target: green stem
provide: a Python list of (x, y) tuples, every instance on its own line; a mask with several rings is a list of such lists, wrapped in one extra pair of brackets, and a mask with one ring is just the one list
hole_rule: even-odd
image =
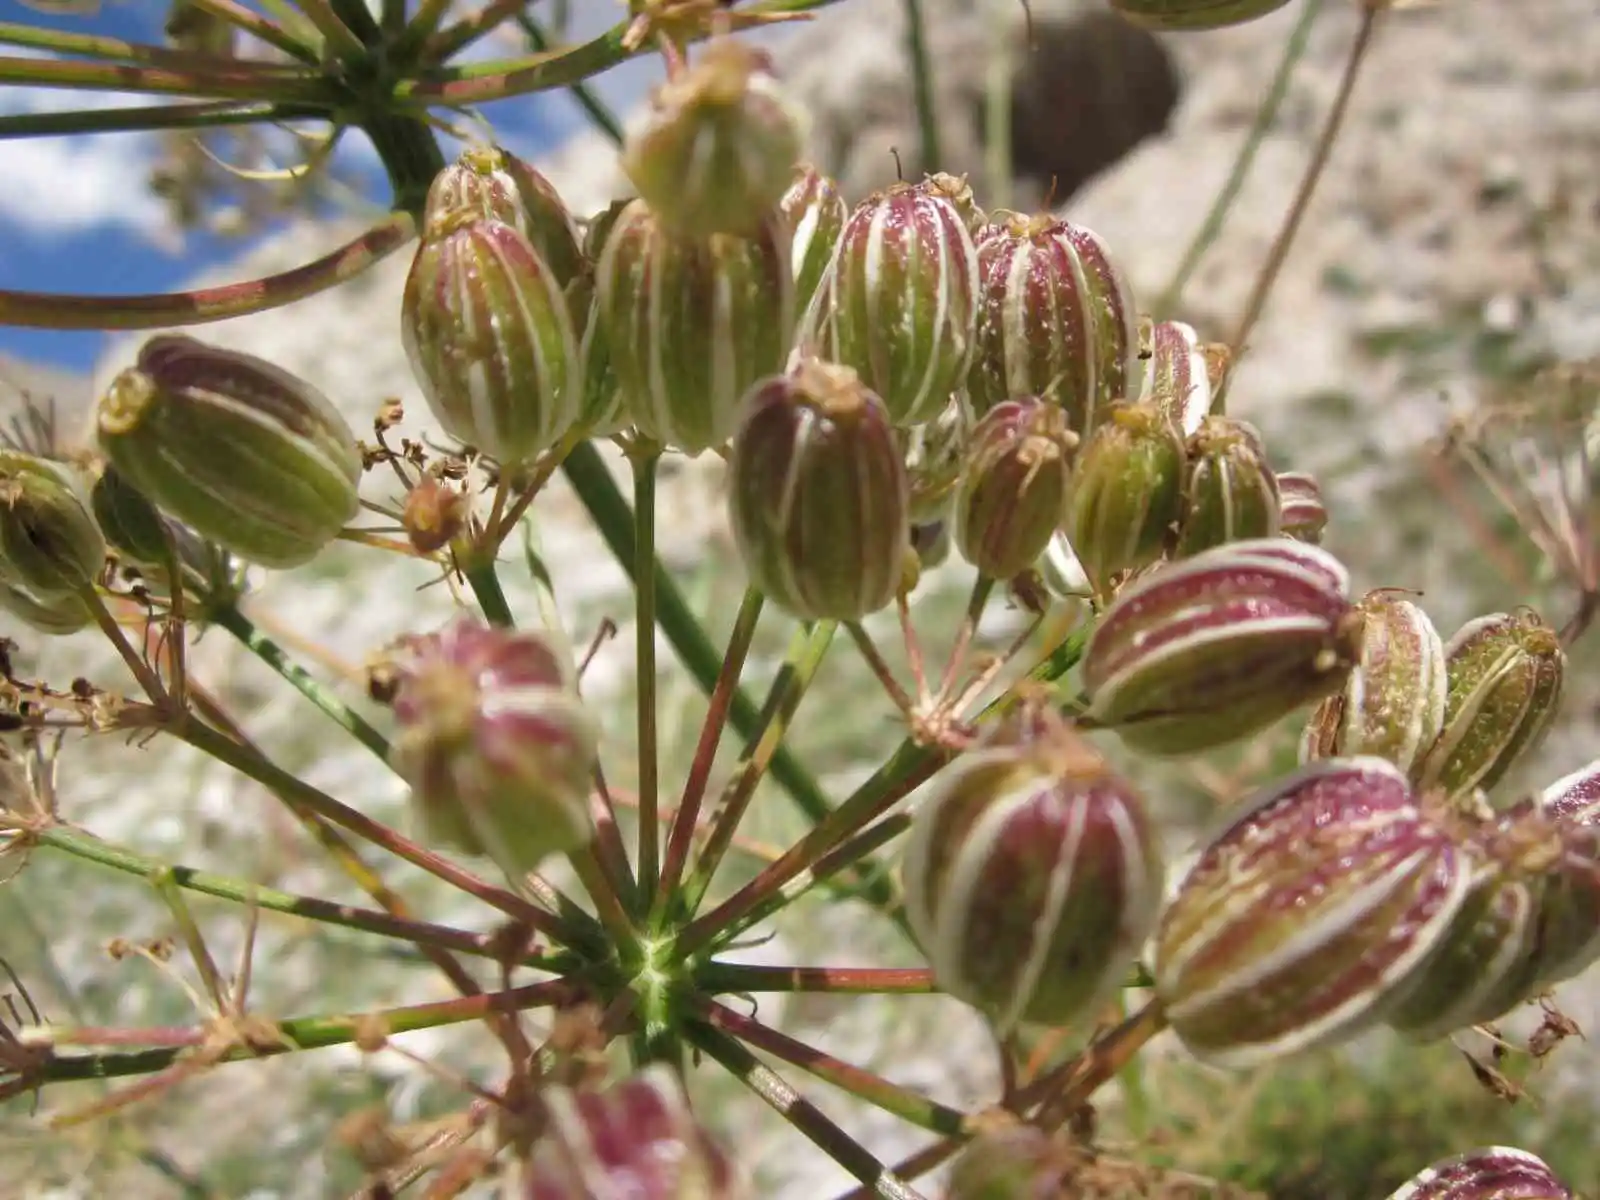
[(180, 69), (29, 57), (0, 57), (0, 86), (13, 84), (84, 91), (99, 90), (198, 97), (263, 100), (288, 103), (303, 102), (331, 105), (340, 100), (327, 81), (318, 74), (301, 68), (275, 67), (269, 69), (227, 60), (230, 66)]
[(640, 905), (649, 907), (654, 901), (660, 872), (659, 769), (656, 645), (657, 601), (655, 586), (655, 508), (660, 450), (643, 448), (630, 456), (634, 477), (635, 625), (639, 829), (637, 873)]
[(281, 76), (292, 79), (304, 80), (312, 74), (303, 68), (274, 63), (232, 58), (163, 46), (133, 42), (111, 37), (83, 34), (25, 24), (0, 22), (0, 44), (49, 50), (59, 54), (124, 63), (167, 67), (177, 70), (210, 69), (236, 64), (261, 77)]
[(266, 634), (234, 604), (221, 604), (208, 609), (209, 620), (233, 635), (253, 654), (284, 679), (326, 715), (385, 763), (389, 760), (390, 744), (383, 734), (343, 702), (329, 689), (293, 660), (281, 646)]
[(350, 25), (340, 17), (328, 0), (295, 0), (296, 6), (309, 23), (314, 26), (326, 43), (325, 48), (340, 58), (358, 60), (365, 57), (367, 49)]
[(763, 1065), (749, 1050), (727, 1034), (706, 1024), (692, 1023), (686, 1027), (686, 1038), (733, 1074), (782, 1117), (855, 1178), (872, 1189), (872, 1194), (887, 1200), (925, 1200), (919, 1194), (773, 1071)]
[(1170, 317), (1180, 304), (1183, 293), (1204, 257), (1221, 232), (1267, 133), (1273, 125), (1287, 95), (1289, 83), (1308, 46), (1313, 27), (1325, 0), (1305, 0), (1299, 18), (1286, 43), (1276, 71), (1226, 179), (1172, 277), (1152, 308), (1158, 319)]
[(1015, 35), (1007, 22), (991, 17), (991, 36), (985, 68), (984, 156), (987, 191), (986, 203), (991, 211), (1010, 209), (1013, 167), (1011, 148), (1012, 132), (1011, 89), (1014, 73), (1012, 42)]
[(244, 124), (283, 122), (324, 116), (326, 110), (318, 105), (282, 105), (264, 101), (229, 101), (225, 100), (117, 109), (97, 109), (7, 114), (0, 117), (0, 140), (103, 133), (222, 127)]
[(482, 6), (451, 25), (441, 28), (426, 39), (422, 52), (427, 61), (443, 65), (482, 38), (518, 15), (527, 4), (527, 0), (490, 0)]
[[(377, 1030), (389, 1035), (456, 1024), (497, 1015), (512, 1015), (532, 1008), (568, 1005), (582, 999), (583, 990), (563, 980), (550, 980), (505, 991), (353, 1015), (335, 1015), (294, 1018), (275, 1024), (285, 1041), (233, 1046), (211, 1061), (228, 1062), (274, 1056), (366, 1040)], [(154, 1074), (192, 1056), (210, 1034), (206, 1027), (178, 1031), (162, 1029), (104, 1031), (119, 1044), (133, 1043), (143, 1034), (164, 1045), (148, 1050), (53, 1057), (40, 1073), (44, 1082), (110, 1078)], [(54, 1045), (93, 1045), (99, 1030), (51, 1030)]]
[(515, 621), (492, 559), (486, 559), (463, 566), (463, 573), (476, 598), (488, 623), (501, 628), (513, 628)]
[(202, 324), (285, 306), (347, 281), (411, 241), (417, 224), (409, 214), (393, 215), (324, 257), (272, 277), (170, 294), (115, 296), (91, 296), (0, 290), (0, 324), (33, 328), (136, 330)]
[[(192, 5), (232, 24), (237, 28), (261, 41), (282, 51), (314, 68), (321, 68), (317, 51), (296, 31), (277, 24), (234, 0), (188, 0)], [(297, 12), (293, 16), (295, 25), (303, 24)]]
[[(585, 112), (596, 127), (613, 143), (620, 146), (624, 139), (624, 130), (621, 122), (587, 82), (577, 81), (570, 86), (569, 90), (575, 101)], [(552, 45), (543, 28), (519, 8), (515, 18), (535, 50), (543, 52), (552, 49)]]
[(905, 38), (906, 54), (910, 61), (920, 141), (920, 168), (923, 173), (933, 173), (939, 170), (942, 159), (939, 136), (938, 117), (933, 91), (933, 78), (927, 44), (925, 24), (921, 0), (902, 0), (905, 24)]
[(695, 974), (696, 985), (709, 994), (736, 995), (755, 993), (864, 994), (890, 995), (941, 994), (928, 968), (850, 968), (782, 966), (768, 967), (738, 963), (724, 963), (712, 961), (703, 965)]
[(750, 1046), (782, 1060), (906, 1122), (936, 1134), (955, 1136), (967, 1131), (969, 1122), (966, 1114), (828, 1054), (713, 1001), (703, 999), (696, 1004), (700, 1017), (712, 1027), (730, 1034)]

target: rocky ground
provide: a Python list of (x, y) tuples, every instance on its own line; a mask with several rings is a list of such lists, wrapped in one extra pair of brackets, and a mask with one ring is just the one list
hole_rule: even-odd
[[(1591, 0), (1457, 1), (1397, 10), (1379, 33), (1330, 168), (1269, 308), (1237, 366), (1230, 409), (1260, 424), (1279, 463), (1321, 474), (1335, 510), (1329, 546), (1350, 561), (1361, 585), (1417, 588), (1445, 633), (1469, 615), (1527, 598), (1480, 551), (1427, 482), (1422, 455), (1452, 416), (1492, 399), (1539, 361), (1600, 356), (1599, 28)], [(1011, 115), (1030, 177), (1005, 181), (1019, 208), (1040, 198), (1049, 151), (1122, 113), (1121, 140), (1161, 127), (1160, 92), (1177, 80), (1178, 102), (1160, 132), (1101, 175), (1081, 181), (1064, 211), (1106, 238), (1142, 299), (1155, 303), (1226, 176), (1307, 0), (1237, 31), (1161, 39), (1170, 67), (1141, 42), (1123, 71), (1100, 69), (1073, 93), (1074, 69), (1043, 67), (1007, 38), (1021, 27), (1011, 5), (946, 0), (929, 5), (949, 168), (970, 172), (982, 200), (998, 191), (981, 146), (984, 99), (995, 88), (984, 49), (1004, 45), (1033, 83)], [(0, 1159), (62, 1178), (63, 1195), (91, 1195), (113, 1176), (150, 1197), (181, 1193), (129, 1155), (128, 1145), (152, 1146), (205, 1179), (247, 1179), (270, 1156), (321, 1163), (328, 1132), (295, 1120), (309, 1100), (336, 1112), (377, 1098), (351, 1056), (327, 1053), (311, 1061), (221, 1072), (162, 1112), (75, 1139), (25, 1139), (21, 1117), (0, 1122)], [(312, 888), (327, 883), (256, 790), (183, 753), (77, 746), (62, 767), (68, 816), (160, 858), (248, 867), (273, 886)], [(913, 170), (916, 136), (894, 0), (852, 0), (770, 40), (790, 80), (816, 112), (815, 153), (858, 195), (895, 178), (893, 147)], [(1217, 339), (1228, 337), (1302, 171), (1356, 29), (1355, 5), (1328, 0), (1231, 214), (1174, 311)], [(134, 887), (42, 858), (1, 895), (54, 947), (53, 962), (27, 951), (44, 999), (60, 1007), (73, 992), (105, 1019), (144, 1023), (187, 1019), (176, 992), (99, 952), (107, 936), (147, 933), (164, 920)], [(382, 399), (397, 395), (422, 412), (397, 336), (401, 257), (288, 311), (213, 325), (203, 336), (264, 355), (317, 382), (364, 428)], [(921, 1000), (900, 1009), (798, 1005), (762, 1013), (842, 1054), (959, 1103), (982, 1103), (992, 1085), (982, 1033), (955, 1005)], [(342, 551), (312, 570), (264, 588), (257, 609), (327, 648), (348, 668), (396, 631), (434, 624), (449, 610), (448, 593), (405, 564), (377, 569)], [(393, 814), (399, 793), (335, 743), (258, 668), (214, 637), (200, 647), (202, 668), (253, 715), (269, 748), (351, 802)], [(274, 925), (265, 930), (263, 1002), (282, 1012), (436, 997), (429, 973), (375, 959), (350, 973), (347, 949)], [(570, 615), (585, 633), (606, 615), (625, 625), (593, 680), (625, 746), (629, 684), (624, 576), (598, 550), (571, 497), (557, 489), (542, 505), (541, 532)], [(664, 501), (663, 551), (704, 605), (728, 597), (728, 552), (714, 463), (678, 463)], [(843, 1181), (732, 1091), (717, 1091), (718, 1114), (759, 1170), (764, 1196), (817, 1200)], [(852, 918), (846, 928), (785, 927), (770, 957), (883, 963), (905, 952)], [(576, 212), (593, 212), (621, 189), (612, 159), (600, 141), (585, 137), (552, 154), (546, 167)], [(291, 267), (342, 239), (337, 228), (307, 224), (215, 272), (206, 281), (252, 277)], [(1570, 719), (1548, 747), (1536, 777), (1553, 778), (1593, 755), (1593, 675), (1574, 681)], [(113, 667), (95, 644), (34, 645), (22, 667), (110, 679)], [(848, 780), (874, 746), (856, 730), (818, 739), (838, 780)], [(383, 1065), (399, 1115), (421, 1115), (435, 1099), (414, 1070)], [(40, 387), (78, 405), (131, 357), (131, 341), (111, 351), (91, 382), (46, 379)], [(257, 1196), (323, 1196), (335, 1168), (316, 1166), (262, 1184)], [(852, 1128), (889, 1158), (919, 1142), (880, 1116)], [(412, 1047), (470, 1065), (483, 1047), (426, 1037)], [(1568, 1079), (1592, 1078), (1598, 1051), (1581, 1044), (1562, 1053)], [(1573, 988), (1569, 1003), (1582, 1023), (1600, 1022), (1595, 988)], [(1057, 0), (1033, 6), (1041, 24), (1095, 6)], [(240, 938), (232, 913), (208, 909), (223, 947)], [(934, 583), (942, 593), (965, 585), (955, 568)], [(1104, 139), (1090, 139), (1076, 161), (1106, 154)], [(72, 1183), (91, 1149), (96, 1168)], [(1118, 106), (1118, 88), (1145, 88)]]

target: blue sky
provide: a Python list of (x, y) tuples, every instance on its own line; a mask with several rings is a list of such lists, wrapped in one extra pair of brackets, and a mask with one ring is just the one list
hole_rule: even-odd
[[(244, 252), (247, 239), (175, 230), (161, 201), (144, 186), (160, 146), (158, 135), (126, 133), (84, 137), (0, 140), (0, 287), (19, 290), (116, 294), (172, 291), (204, 269)], [(535, 154), (582, 127), (585, 118), (566, 95), (531, 96), (486, 107), (484, 113), (494, 124), (499, 140), (523, 154)], [(100, 0), (94, 14), (55, 16), (19, 3), (5, 4), (9, 21), (159, 43), (168, 0)], [(96, 332), (43, 331), (0, 326), (0, 353), (85, 371), (95, 363), (109, 335)], [(114, 93), (76, 94), (65, 90), (0, 86), (0, 113), (123, 106), (148, 100)], [(356, 136), (341, 144), (336, 161), (366, 194), (380, 203), (384, 196), (382, 172), (365, 141)], [(604, 77), (601, 92), (623, 109), (637, 100), (656, 74), (655, 63), (638, 62)], [(577, 0), (573, 37), (588, 36), (623, 16), (623, 4)], [(516, 45), (484, 46), (484, 56), (499, 58), (521, 51)], [(29, 53), (0, 46), (0, 55)]]

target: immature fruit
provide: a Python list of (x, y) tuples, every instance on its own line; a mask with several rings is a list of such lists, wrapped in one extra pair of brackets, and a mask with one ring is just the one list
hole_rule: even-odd
[(145, 568), (158, 568), (166, 564), (171, 548), (171, 536), (167, 522), (151, 502), (130, 483), (113, 465), (106, 463), (101, 468), (90, 490), (90, 507), (109, 547), (128, 563)]
[(1274, 537), (1280, 530), (1280, 501), (1276, 479), (1267, 462), (1264, 444), (1255, 426), (1232, 418), (1213, 415), (1204, 418), (1198, 431), (1189, 439), (1186, 450), (1187, 466), (1173, 555), (1181, 559), (1228, 542)]
[(561, 279), (517, 227), (483, 216), (471, 209), (454, 209), (430, 217), (404, 288), (401, 330), (406, 353), (432, 413), (446, 433), (512, 467), (554, 446), (578, 421), (583, 405), (583, 366)]
[(1473, 863), (1447, 832), (1426, 819), (1399, 769), (1379, 758), (1361, 757), (1321, 761), (1261, 791), (1206, 847), (1168, 905), (1156, 935), (1153, 971), (1158, 995), (1174, 1030), (1191, 1054), (1214, 1065), (1243, 1068), (1344, 1039), (1378, 1022), (1437, 949), (1468, 895)]
[(836, 182), (808, 163), (797, 168), (792, 182), (780, 201), (779, 207), (792, 236), (790, 258), (795, 288), (795, 312), (806, 313), (829, 264), (849, 215), (849, 208)]
[(1276, 475), (1280, 502), (1280, 529), (1284, 535), (1312, 544), (1320, 543), (1328, 520), (1328, 514), (1319, 484), (1311, 475), (1300, 472), (1287, 472)]
[(52, 608), (51, 601), (83, 592), (98, 578), (104, 565), (106, 544), (75, 479), (60, 464), (18, 451), (0, 448), (0, 581)]
[(1197, 434), (1211, 409), (1216, 391), (1212, 376), (1213, 362), (1192, 326), (1177, 321), (1163, 321), (1150, 326), (1146, 333), (1148, 358), (1144, 368), (1139, 400), (1156, 405), (1187, 439)]
[(964, 558), (986, 576), (1007, 580), (1029, 567), (1045, 550), (1064, 514), (1070, 475), (1070, 461), (1078, 439), (1067, 429), (1061, 408), (1035, 397), (1020, 397), (992, 407), (973, 429), (955, 507), (955, 540)]
[(1003, 1033), (1024, 1022), (1066, 1026), (1089, 1018), (1125, 976), (1159, 911), (1163, 881), (1157, 844), (1138, 795), (1066, 728), (1048, 724), (1041, 730), (1018, 728), (990, 747), (965, 754), (941, 779), (940, 788), (916, 810), (903, 865), (908, 918), (941, 988), (985, 1011)]
[(1127, 575), (1160, 560), (1180, 514), (1185, 467), (1185, 446), (1175, 427), (1153, 403), (1143, 403), (1115, 405), (1078, 455), (1066, 518), (1062, 527), (1097, 593), (1106, 598)]
[(1128, 745), (1152, 754), (1185, 754), (1213, 748), (1255, 733), (1288, 713), (1341, 687), (1359, 649), (1360, 619), (1348, 601), (1348, 577), (1340, 563), (1322, 551), (1282, 538), (1230, 544), (1151, 572), (1126, 584), (1091, 635), (1082, 662), (1090, 719), (1113, 728)]
[(1551, 784), (1540, 793), (1539, 800), (1540, 807), (1552, 816), (1576, 826), (1600, 829), (1600, 760), (1595, 760)]
[(954, 1163), (945, 1200), (1044, 1200), (1068, 1194), (1065, 1189), (1074, 1164), (1072, 1152), (1036, 1126), (1020, 1124), (979, 1135)]
[(578, 850), (594, 833), (588, 799), (597, 751), (597, 726), (577, 696), (564, 654), (540, 635), (484, 626), (463, 617), (439, 633), (405, 638), (393, 650), (388, 672), (397, 683), (392, 701), (399, 733), (393, 744), (392, 765), (412, 787), (412, 804), (426, 838), (441, 845), (493, 859), (510, 878), (519, 879), (552, 854)]
[(805, 114), (785, 97), (773, 73), (770, 55), (746, 42), (725, 37), (701, 47), (691, 67), (661, 86), (625, 141), (620, 166), (664, 225), (680, 236), (702, 238), (715, 234), (756, 236), (789, 185), (806, 138)]
[(894, 433), (882, 403), (849, 368), (804, 358), (792, 373), (764, 380), (751, 390), (730, 450), (729, 499), (732, 529), (752, 585), (802, 620), (855, 620), (892, 602), (899, 590), (908, 550), (909, 490)]
[(973, 429), (973, 421), (965, 403), (958, 397), (952, 399), (938, 415), (917, 425), (896, 430), (897, 441), (901, 444), (910, 488), (912, 516), (917, 521), (944, 519), (950, 515), (956, 488), (960, 482)]
[(80, 595), (66, 593), (44, 596), (22, 588), (0, 577), (0, 610), (18, 619), (35, 631), (52, 636), (65, 636), (76, 632), (90, 624), (94, 617)]
[(1572, 1194), (1543, 1161), (1525, 1151), (1511, 1147), (1493, 1146), (1479, 1149), (1436, 1163), (1418, 1174), (1390, 1196), (1387, 1200), (1572, 1200)]
[(459, 209), (512, 226), (527, 239), (564, 289), (581, 272), (582, 256), (573, 219), (552, 183), (528, 163), (501, 147), (475, 146), (464, 150), (456, 162), (440, 172), (429, 188), (424, 209), (429, 220)]
[(838, 247), (801, 330), (801, 345), (821, 357), (851, 367), (882, 400), (896, 426), (913, 426), (936, 416), (966, 380), (973, 353), (976, 318), (977, 262), (972, 240), (958, 210), (948, 200), (916, 186), (900, 184), (869, 197), (853, 211), (840, 236)]
[(756, 381), (782, 369), (789, 348), (793, 297), (787, 230), (774, 218), (749, 239), (720, 234), (697, 240), (672, 234), (643, 201), (634, 201), (615, 218), (597, 269), (597, 302), (600, 321), (626, 411), (641, 433), (693, 456), (724, 443), (733, 431), (744, 395)]
[(1203, 30), (1244, 23), (1269, 14), (1284, 6), (1289, 0), (1111, 0), (1112, 7), (1136, 24), (1159, 31), (1182, 31)]
[(1386, 758), (1412, 777), (1420, 759), (1436, 739), (1443, 725), (1446, 695), (1446, 661), (1443, 643), (1427, 615), (1419, 606), (1393, 593), (1374, 591), (1357, 605), (1361, 620), (1358, 660), (1340, 692), (1324, 700), (1311, 715), (1301, 745), (1301, 761), (1367, 753)]
[(331, 403), (310, 385), (258, 357), (207, 346), (189, 337), (161, 335), (146, 341), (133, 367), (119, 374), (98, 406), (97, 425), (100, 446), (115, 468), (157, 507), (198, 534), (247, 560), (269, 567), (288, 568), (307, 562), (332, 541), (359, 510), (360, 458), (352, 430)]
[(737, 1200), (748, 1195), (727, 1156), (715, 1145), (694, 1118), (680, 1080), (670, 1068), (657, 1063), (599, 1092), (547, 1085), (538, 1093), (548, 1121), (534, 1150), (521, 1196), (526, 1200)]
[(979, 413), (1015, 395), (1032, 394), (1057, 403), (1066, 411), (1069, 427), (1087, 441), (1105, 408), (1128, 393), (1137, 345), (1136, 315), (1129, 290), (1100, 239), (1090, 231), (1046, 215), (1032, 218), (1015, 217), (983, 228), (977, 239), (979, 315), (977, 353), (968, 382), (973, 404)]
[(1481, 617), (1465, 625), (1446, 646), (1448, 689), (1443, 728), (1421, 764), (1419, 780), (1424, 786), (1443, 789), (1453, 796), (1464, 796), (1476, 788), (1491, 789), (1521, 758), (1535, 750), (1547, 732), (1562, 695), (1566, 658), (1557, 635), (1533, 610), (1525, 609)]

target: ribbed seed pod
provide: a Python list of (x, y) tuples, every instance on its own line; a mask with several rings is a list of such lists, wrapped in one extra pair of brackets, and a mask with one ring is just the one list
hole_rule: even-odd
[(1092, 634), (1083, 659), (1083, 679), (1093, 721), (1113, 728), (1128, 745), (1152, 754), (1186, 754), (1219, 746), (1256, 732), (1290, 712), (1339, 688), (1356, 658), (1361, 621), (1348, 600), (1348, 576), (1336, 559), (1320, 550), (1284, 538), (1231, 544), (1156, 570), (1125, 585)]
[(1013, 395), (1034, 394), (1063, 406), (1070, 427), (1087, 441), (1108, 404), (1128, 395), (1137, 349), (1137, 318), (1129, 289), (1101, 240), (1090, 231), (1046, 215), (1032, 218), (1017, 217), (984, 228), (976, 242), (979, 288), (978, 349), (967, 386), (978, 414)]
[(1268, 465), (1264, 443), (1254, 425), (1233, 418), (1211, 415), (1204, 418), (1199, 429), (1189, 440), (1182, 505), (1173, 552), (1174, 557), (1183, 558), (1229, 542), (1278, 536), (1280, 525), (1280, 500), (1275, 476)]
[(662, 224), (679, 236), (701, 238), (717, 234), (757, 237), (788, 186), (808, 133), (805, 114), (785, 96), (773, 73), (771, 56), (743, 40), (719, 37), (703, 46), (691, 66), (661, 86), (626, 139), (619, 163)]
[(1301, 744), (1301, 761), (1366, 753), (1387, 759), (1412, 777), (1420, 759), (1436, 739), (1443, 724), (1446, 694), (1446, 665), (1444, 645), (1427, 614), (1419, 606), (1391, 592), (1376, 591), (1368, 594), (1357, 607), (1362, 620), (1357, 664), (1347, 678), (1343, 690), (1323, 701), (1310, 717)]
[(1580, 803), (1585, 784), (1570, 785), (1570, 776), (1538, 796), (1518, 803), (1498, 819), (1525, 840), (1546, 849), (1553, 844), (1557, 851), (1543, 867), (1534, 983), (1529, 994), (1572, 978), (1600, 959), (1600, 822), (1595, 822), (1592, 809)]
[(143, 568), (160, 567), (166, 563), (171, 546), (168, 524), (151, 502), (141, 493), (110, 463), (104, 463), (90, 490), (90, 507), (108, 546), (126, 562)]
[(551, 182), (529, 164), (501, 147), (481, 146), (465, 149), (454, 164), (446, 167), (435, 178), (427, 194), (425, 212), (430, 219), (461, 209), (512, 226), (527, 239), (564, 289), (579, 274), (584, 263), (577, 232), (569, 211)]
[(546, 1129), (534, 1149), (521, 1196), (526, 1200), (737, 1200), (748, 1195), (729, 1158), (712, 1142), (692, 1114), (681, 1082), (670, 1068), (656, 1063), (600, 1092), (555, 1086), (542, 1087), (539, 1094), (547, 1116)]
[(51, 636), (65, 636), (76, 632), (90, 624), (94, 619), (83, 599), (76, 594), (65, 593), (46, 596), (39, 595), (0, 578), (0, 610), (18, 619), (35, 631)]
[(907, 915), (941, 989), (985, 1011), (1003, 1034), (1024, 1022), (1066, 1026), (1089, 1017), (1124, 978), (1159, 911), (1164, 883), (1158, 848), (1138, 795), (1068, 729), (1051, 722), (1042, 729), (1017, 726), (991, 746), (962, 756), (915, 813), (903, 864)]
[(1552, 816), (1577, 826), (1600, 829), (1600, 760), (1596, 760), (1547, 786), (1539, 795), (1540, 807)]
[(751, 390), (731, 446), (728, 489), (732, 530), (752, 584), (792, 614), (804, 620), (854, 620), (889, 604), (898, 593), (909, 550), (909, 496), (906, 476), (885, 407), (850, 368), (803, 358), (791, 373), (767, 379)]
[(1064, 530), (1098, 595), (1109, 597), (1124, 577), (1161, 559), (1181, 510), (1186, 448), (1175, 427), (1155, 404), (1116, 404), (1078, 454)]
[(1390, 1196), (1387, 1200), (1572, 1200), (1573, 1195), (1544, 1162), (1528, 1152), (1511, 1147), (1494, 1146), (1477, 1149), (1435, 1164), (1420, 1172)]
[(105, 561), (106, 545), (76, 478), (61, 464), (18, 451), (0, 448), (0, 580), (49, 607), (49, 601), (85, 591), (99, 577)]
[(1280, 502), (1280, 530), (1286, 536), (1314, 544), (1320, 543), (1328, 520), (1328, 514), (1319, 484), (1311, 475), (1300, 472), (1287, 472), (1276, 475)]
[(115, 468), (159, 509), (211, 542), (263, 567), (288, 568), (307, 562), (332, 541), (359, 510), (358, 485), (362, 468), (354, 434), (334, 406), (311, 385), (254, 356), (208, 346), (188, 337), (160, 335), (146, 341), (133, 367), (118, 375), (98, 406), (96, 424), (100, 447)]
[(432, 413), (446, 433), (510, 466), (526, 461), (555, 445), (578, 421), (583, 401), (583, 366), (561, 281), (532, 245), (514, 226), (458, 209), (431, 218), (404, 286), (401, 331), (406, 353)]
[(756, 381), (782, 369), (789, 348), (793, 317), (788, 232), (776, 216), (751, 238), (716, 235), (700, 240), (673, 235), (642, 201), (634, 201), (616, 217), (596, 271), (599, 314), (626, 411), (641, 433), (693, 456), (722, 444), (735, 429), (743, 396)]
[(1216, 390), (1211, 375), (1211, 361), (1194, 328), (1182, 322), (1165, 321), (1153, 324), (1147, 331), (1148, 360), (1144, 365), (1139, 400), (1157, 405), (1187, 439), (1198, 433), (1204, 420), (1210, 413)]
[(912, 185), (900, 184), (869, 197), (853, 210), (840, 236), (834, 258), (807, 313), (799, 343), (821, 357), (850, 367), (882, 398), (896, 426), (911, 426), (936, 417), (966, 380), (972, 359), (977, 311), (977, 261), (972, 241), (958, 210), (947, 200)]
[(598, 265), (612, 227), (630, 201), (618, 200), (589, 220), (584, 233), (582, 270), (566, 289), (568, 308), (572, 314), (581, 357), (583, 361), (584, 397), (579, 424), (590, 437), (604, 437), (618, 432), (630, 423), (600, 312), (597, 285)]
[(1284, 6), (1289, 0), (1111, 0), (1112, 7), (1133, 22), (1146, 28), (1163, 31), (1188, 31), (1212, 29), (1247, 22), (1269, 14)]
[(1536, 749), (1547, 731), (1562, 694), (1566, 658), (1557, 635), (1534, 611), (1524, 608), (1512, 613), (1492, 614), (1467, 623), (1446, 646), (1448, 690), (1443, 729), (1419, 767), (1419, 783), (1461, 797), (1476, 788), (1491, 789), (1522, 757)]
[(407, 637), (393, 649), (387, 668), (397, 684), (392, 701), (399, 733), (393, 744), (391, 763), (412, 788), (411, 805), (427, 840), (494, 860), (511, 879), (519, 879), (550, 855), (584, 847), (594, 834), (588, 799), (597, 751), (598, 727), (579, 699), (564, 654), (539, 634), (492, 628), (463, 617), (437, 634)]
[(1262, 790), (1206, 847), (1165, 911), (1157, 935), (1153, 967), (1156, 989), (1173, 1028), (1191, 1054), (1214, 1065), (1242, 1068), (1341, 1040), (1375, 1024), (1433, 954), (1467, 898), (1473, 868), (1468, 854), (1422, 813), (1403, 774), (1385, 760), (1362, 757), (1318, 762)]
[(836, 182), (809, 164), (802, 164), (796, 171), (793, 182), (780, 200), (779, 208), (792, 234), (790, 259), (795, 288), (795, 312), (806, 313), (827, 269), (849, 216), (849, 208)]
[(1070, 476), (1070, 461), (1078, 439), (1066, 426), (1065, 414), (1059, 407), (1036, 397), (1019, 397), (992, 407), (973, 428), (955, 506), (955, 541), (963, 557), (982, 573), (996, 579), (1010, 579), (1027, 568), (1043, 553), (1064, 516)]
[(962, 399), (957, 395), (936, 417), (916, 425), (896, 429), (896, 437), (901, 445), (910, 488), (912, 520), (917, 521), (938, 520), (950, 516), (954, 494), (960, 481), (972, 428), (971, 415)]

